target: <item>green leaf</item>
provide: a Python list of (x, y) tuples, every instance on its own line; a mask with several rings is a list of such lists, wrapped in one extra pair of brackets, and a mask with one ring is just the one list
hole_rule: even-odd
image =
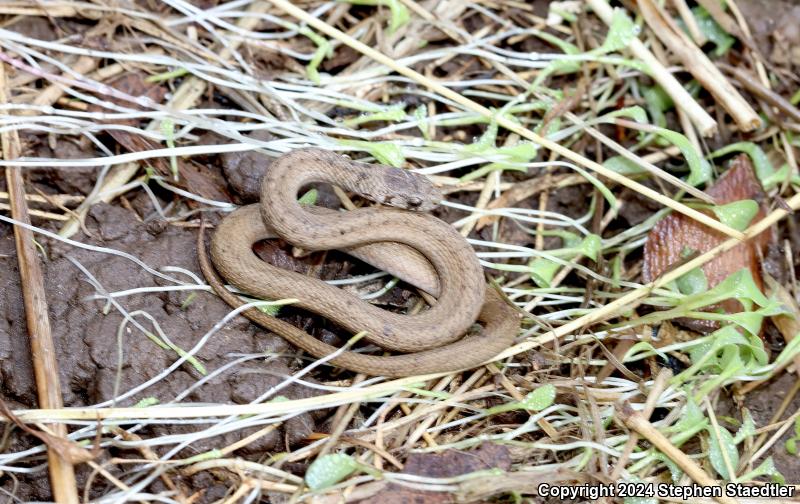
[(671, 478), (674, 484), (678, 484), (683, 475), (683, 471), (667, 456), (660, 452), (653, 457), (666, 465), (670, 472)]
[(677, 279), (675, 282), (678, 289), (682, 294), (688, 295), (701, 293), (708, 290), (708, 283), (705, 274), (701, 268), (698, 267), (691, 270)]
[(307, 28), (298, 29), (300, 34), (309, 38), (317, 47), (317, 49), (309, 62), (306, 66), (306, 72), (309, 79), (315, 84), (320, 84), (320, 76), (318, 70), (318, 68), (324, 58), (329, 57), (332, 53), (332, 46), (328, 40)]
[(734, 152), (743, 152), (749, 156), (752, 162), (756, 176), (762, 182), (775, 173), (775, 169), (768, 157), (761, 147), (752, 142), (738, 142), (726, 146), (711, 153), (707, 157), (710, 159), (718, 158)]
[(739, 481), (751, 481), (762, 476), (771, 476), (772, 481), (781, 485), (785, 484), (785, 479), (775, 466), (772, 457), (770, 456), (755, 469), (739, 478)]
[(655, 124), (660, 127), (666, 127), (667, 121), (664, 112), (673, 106), (673, 102), (669, 96), (660, 86), (654, 86), (652, 87), (646, 87), (643, 91), (642, 95), (646, 102), (648, 111)]
[(353, 473), (359, 468), (359, 465), (351, 456), (341, 453), (325, 455), (314, 460), (308, 468), (305, 475), (305, 481), (308, 487), (313, 491), (321, 490), (329, 487), (341, 481)]
[(620, 51), (629, 45), (640, 33), (640, 27), (632, 22), (627, 15), (625, 10), (621, 8), (614, 8), (611, 22), (607, 36), (603, 44), (599, 47), (589, 52), (589, 54), (596, 55), (600, 55)]
[(187, 69), (182, 67), (180, 67), (173, 70), (158, 74), (151, 75), (145, 78), (145, 82), (150, 83), (157, 83), (176, 78), (181, 77), (189, 73)]
[(767, 306), (769, 301), (755, 284), (750, 269), (745, 267), (733, 273), (721, 282), (706, 292), (685, 297), (681, 302), (679, 306), (689, 310), (695, 309), (701, 307), (715, 304), (726, 299), (737, 299), (744, 305), (746, 309), (750, 309), (753, 303), (763, 306)]
[(571, 55), (576, 55), (581, 53), (580, 49), (575, 45), (566, 40), (551, 34), (533, 29), (529, 31), (534, 35), (544, 40), (559, 49), (566, 54)]
[(147, 397), (142, 399), (133, 406), (136, 408), (143, 408), (159, 404), (159, 400), (157, 398), (153, 397)]
[(224, 456), (223, 452), (218, 449), (213, 449), (208, 451), (192, 456), (181, 461), (184, 464), (189, 465), (208, 460), (212, 460), (220, 458)]
[(619, 288), (621, 279), (622, 271), (622, 267), (623, 259), (622, 252), (621, 252), (612, 258), (610, 266), (612, 274), (611, 278), (612, 280), (612, 284), (614, 287)]
[(414, 117), (417, 122), (417, 126), (425, 139), (429, 140), (428, 118), (427, 111), (427, 107), (423, 104), (418, 105), (414, 112)]
[[(575, 4), (574, 3), (570, 5), (570, 3), (564, 4), (561, 2), (551, 2), (548, 7), (548, 25), (552, 17), (559, 17), (563, 20), (567, 21), (571, 23), (577, 21), (577, 17), (570, 7)], [(580, 7), (574, 10), (579, 12)]]
[(604, 115), (597, 119), (602, 119), (602, 122), (614, 122), (609, 120), (618, 117), (627, 117), (639, 123), (646, 124), (648, 123), (647, 111), (640, 106), (631, 106), (619, 109)]
[[(165, 118), (160, 124), (160, 129), (162, 134), (165, 138), (166, 142), (168, 148), (175, 148), (174, 137), (174, 121), (170, 118)], [(178, 170), (177, 158), (174, 156), (170, 156), (170, 169), (174, 180), (178, 180), (179, 168)]]
[(797, 442), (798, 438), (796, 437), (792, 437), (786, 441), (785, 446), (788, 453), (792, 455), (797, 455), (798, 452), (797, 447)]
[(556, 396), (556, 389), (554, 385), (548, 384), (539, 387), (526, 395), (525, 399), (521, 403), (524, 407), (526, 409), (534, 411), (540, 411), (552, 405)]
[(648, 106), (653, 108), (663, 113), (673, 108), (674, 107), (674, 103), (672, 99), (661, 86), (657, 85), (645, 88), (643, 95)]
[(750, 199), (745, 199), (722, 205), (716, 205), (711, 208), (717, 217), (722, 223), (740, 231), (745, 230), (757, 213), (759, 209), (758, 203)]
[(465, 152), (478, 153), (483, 153), (489, 149), (496, 149), (496, 140), (499, 127), (494, 117), (484, 132), (479, 139), (471, 144), (464, 147)]
[[(755, 283), (753, 279), (751, 270), (748, 268), (744, 268), (726, 278), (720, 285), (725, 284), (725, 288), (730, 288), (731, 296), (739, 301), (748, 300), (760, 306), (768, 306), (770, 303)], [(732, 289), (730, 285), (733, 284)]]
[(637, 360), (641, 358), (638, 354), (659, 355), (663, 360), (668, 360), (668, 355), (659, 349), (655, 348), (651, 343), (644, 341), (634, 344), (626, 353), (622, 361), (625, 362), (629, 362), (633, 360)]
[(387, 3), (391, 13), (391, 19), (389, 27), (389, 33), (393, 33), (401, 27), (410, 21), (410, 14), (405, 5), (398, 0), (388, 0)]
[(783, 366), (787, 362), (793, 359), (795, 356), (800, 355), (800, 334), (797, 334), (786, 346), (781, 352), (775, 360), (774, 365), (778, 368)]
[(614, 156), (607, 159), (603, 162), (603, 166), (608, 169), (626, 176), (642, 174), (646, 172), (639, 164), (623, 156)]
[(772, 457), (770, 455), (755, 471), (761, 475), (765, 475), (770, 476), (773, 482), (783, 485), (786, 483), (784, 476), (778, 471), (774, 464)]
[(714, 44), (715, 48), (712, 54), (716, 57), (721, 57), (726, 53), (735, 42), (735, 38), (728, 34), (711, 16), (702, 6), (698, 6), (691, 9), (700, 30), (706, 38)]
[(405, 158), (400, 147), (394, 143), (382, 142), (378, 142), (371, 145), (370, 152), (380, 163), (395, 167), (402, 167), (405, 161)]
[(597, 262), (599, 254), (602, 249), (602, 241), (599, 235), (590, 233), (590, 234), (586, 236), (579, 247), (579, 249), (583, 255), (593, 260), (591, 261)]
[(723, 479), (730, 481), (735, 478), (735, 474), (729, 472), (723, 456), (723, 449), (734, 471), (739, 462), (739, 456), (737, 448), (733, 438), (729, 431), (721, 426), (715, 429), (711, 426), (707, 429), (710, 435), (710, 442), (709, 459), (712, 466)]
[(784, 164), (781, 168), (776, 171), (771, 175), (766, 177), (761, 180), (762, 186), (766, 190), (776, 187), (788, 180), (792, 185), (800, 185), (800, 175), (792, 172), (788, 164)]
[(529, 273), (533, 281), (541, 288), (545, 288), (550, 287), (553, 278), (556, 272), (560, 269), (561, 265), (549, 259), (542, 257), (538, 257), (529, 263)]
[(562, 239), (562, 247), (567, 248), (575, 248), (579, 247), (583, 240), (582, 240), (581, 236), (573, 232), (561, 229), (546, 230), (546, 229), (539, 232), (542, 236), (554, 236)]
[(397, 122), (405, 118), (405, 104), (399, 104), (377, 112), (367, 114), (363, 114), (357, 117), (343, 121), (344, 125), (351, 127), (357, 126), (364, 123), (378, 121)]
[(298, 203), (302, 206), (308, 206), (315, 205), (317, 201), (318, 197), (318, 191), (315, 189), (311, 189), (305, 193), (298, 199)]
[(687, 394), (687, 399), (683, 413), (680, 418), (668, 431), (673, 432), (690, 431), (696, 429), (699, 425), (703, 425), (708, 422), (701, 410), (690, 394)]
[(355, 5), (363, 5), (374, 6), (378, 5), (388, 7), (391, 15), (389, 27), (389, 33), (393, 33), (398, 29), (409, 22), (410, 16), (408, 9), (398, 0), (336, 0), (339, 1), (345, 1), (348, 3)]
[(612, 192), (598, 179), (583, 169), (573, 164), (572, 168), (591, 183), (601, 194), (608, 203), (611, 210), (615, 213), (618, 211), (619, 207), (618, 201)]
[(687, 137), (677, 132), (663, 128), (656, 127), (655, 133), (668, 141), (678, 147), (689, 166), (690, 172), (686, 182), (691, 185), (695, 186), (710, 181), (712, 177), (712, 171), (709, 163), (701, 157)]
[(406, 162), (401, 147), (396, 144), (389, 142), (373, 142), (357, 140), (339, 139), (338, 143), (342, 145), (362, 149), (368, 152), (380, 163), (400, 168)]
[[(707, 182), (712, 178), (711, 165), (704, 159), (700, 155), (686, 136), (680, 133), (661, 127), (649, 125), (647, 130), (663, 138), (678, 147), (687, 163), (690, 171), (687, 183), (694, 186)], [(628, 117), (641, 124), (648, 124), (647, 114), (641, 106), (633, 106), (617, 110), (599, 117), (595, 122), (601, 122), (612, 123), (611, 119), (618, 117)], [(614, 161), (617, 167), (621, 167), (622, 161)]]

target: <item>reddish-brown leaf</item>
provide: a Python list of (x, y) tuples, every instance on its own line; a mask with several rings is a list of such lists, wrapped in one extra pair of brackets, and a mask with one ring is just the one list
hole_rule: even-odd
[[(672, 213), (657, 223), (651, 231), (644, 248), (643, 279), (649, 283), (682, 261), (682, 252), (686, 249), (703, 253), (726, 241), (728, 237), (722, 233), (681, 214)], [(756, 222), (765, 216), (768, 210), (765, 204), (766, 196), (760, 183), (757, 179), (748, 156), (740, 155), (732, 163), (730, 168), (706, 191), (719, 205), (750, 198), (759, 203), (759, 210), (752, 222)], [(763, 290), (760, 262), (760, 256), (774, 238), (771, 230), (767, 230), (745, 243), (740, 244), (706, 263), (702, 268), (710, 288), (718, 284), (728, 276), (744, 267), (748, 267), (757, 286)], [(706, 332), (717, 329), (718, 323), (711, 321), (693, 321), (692, 328)], [(739, 312), (742, 308), (738, 301), (727, 300), (719, 306), (729, 313)]]

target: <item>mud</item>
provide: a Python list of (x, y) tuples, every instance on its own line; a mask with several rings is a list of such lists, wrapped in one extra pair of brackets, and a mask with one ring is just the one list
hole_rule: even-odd
[[(116, 309), (105, 310), (105, 301), (88, 299), (97, 292), (73, 261), (85, 267), (107, 292), (168, 284), (127, 259), (74, 247), (37, 235), (46, 254), (41, 256), (54, 343), (56, 348), (65, 406), (86, 406), (114, 399), (115, 389), (122, 393), (158, 375), (179, 357), (172, 351), (161, 349), (130, 323), (117, 340), (123, 318)], [(294, 353), (283, 340), (238, 317), (217, 332), (195, 356), (210, 373), (242, 354), (265, 354), (259, 358), (234, 366), (195, 390), (185, 401), (208, 403), (250, 403), (295, 371), (303, 362), (295, 358), (267, 356)], [(131, 253), (156, 270), (170, 265), (197, 272), (196, 229), (173, 226), (158, 220), (145, 223), (135, 212), (116, 205), (100, 204), (93, 208), (85, 223), (93, 238), (80, 234), (75, 240)], [(15, 407), (36, 406), (36, 394), (18, 276), (12, 229), (5, 225), (0, 226), (0, 389), (3, 398)], [(212, 326), (229, 312), (229, 307), (209, 292), (181, 291), (177, 292), (140, 294), (116, 298), (131, 315), (147, 311), (176, 346), (188, 351)], [(260, 457), (271, 451), (283, 451), (299, 444), (315, 429), (316, 420), (304, 414), (251, 444), (239, 454)], [(188, 364), (142, 392), (116, 403), (120, 406), (130, 406), (149, 397), (165, 403), (203, 377), (193, 366)], [(187, 456), (227, 445), (254, 432), (255, 428), (193, 443), (183, 454)], [(21, 499), (49, 499), (48, 485), (22, 485), (15, 494)], [(291, 399), (309, 397), (313, 390), (293, 384), (278, 393)], [(159, 426), (146, 434), (153, 435), (196, 431), (199, 426)], [(149, 200), (136, 198), (134, 207), (152, 214), (154, 210)], [(151, 321), (139, 315), (135, 319), (153, 333), (157, 332)], [(19, 449), (32, 443), (31, 439), (17, 438), (11, 448)]]

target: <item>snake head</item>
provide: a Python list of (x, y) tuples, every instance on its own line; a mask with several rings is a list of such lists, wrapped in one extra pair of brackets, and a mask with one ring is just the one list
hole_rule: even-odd
[(433, 185), (429, 179), (423, 175), (396, 168), (388, 168), (383, 174), (383, 180), (378, 188), (374, 189), (370, 199), (398, 208), (414, 211), (425, 212), (436, 208), (443, 197), (441, 191)]

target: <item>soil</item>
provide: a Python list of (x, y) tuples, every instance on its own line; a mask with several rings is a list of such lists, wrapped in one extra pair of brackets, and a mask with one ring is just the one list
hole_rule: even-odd
[[(54, 342), (57, 352), (65, 406), (86, 406), (114, 399), (114, 389), (124, 392), (156, 376), (176, 360), (176, 353), (161, 348), (130, 324), (122, 333), (121, 354), (118, 350), (118, 332), (124, 317), (114, 308), (105, 310), (105, 301), (88, 299), (97, 292), (75, 263), (83, 265), (107, 292), (167, 284), (126, 258), (76, 248), (48, 238), (36, 236), (46, 253), (41, 255)], [(229, 369), (192, 392), (185, 401), (208, 403), (250, 403), (280, 382), (302, 363), (299, 359), (269, 356), (294, 352), (281, 337), (269, 334), (240, 316), (218, 331), (195, 356), (210, 373), (242, 354), (264, 354), (260, 357)], [(140, 214), (117, 205), (99, 204), (92, 209), (85, 225), (90, 234), (73, 237), (78, 241), (131, 253), (156, 270), (168, 266), (182, 267), (199, 275), (196, 254), (197, 229), (173, 226), (158, 220), (143, 221), (138, 215), (153, 215), (154, 209), (148, 198), (138, 197), (131, 202)], [(13, 407), (36, 406), (36, 393), (22, 302), (12, 228), (0, 225), (0, 395)], [(174, 344), (187, 351), (231, 309), (210, 292), (178, 292), (128, 296), (117, 299), (129, 313), (148, 312)], [(240, 455), (260, 457), (271, 451), (283, 451), (305, 439), (316, 427), (316, 420), (304, 414), (288, 421), (283, 427), (247, 446)], [(204, 376), (187, 363), (164, 379), (133, 396), (116, 403), (120, 406), (130, 406), (150, 397), (166, 403)], [(253, 432), (243, 431), (193, 443), (184, 456), (227, 445)], [(25, 484), (24, 478), (15, 494), (22, 499), (49, 499), (48, 485)], [(40, 188), (43, 181), (49, 181), (46, 193), (60, 188), (62, 178), (54, 172), (37, 174), (35, 187)], [(281, 390), (279, 394), (292, 399), (310, 396), (316, 392), (296, 384)], [(171, 434), (196, 430), (195, 426), (168, 426)], [(157, 332), (150, 321), (140, 315), (135, 319), (150, 331)], [(90, 186), (80, 188), (85, 195)], [(11, 490), (11, 480), (4, 483)], [(33, 222), (48, 227), (47, 223)]]

